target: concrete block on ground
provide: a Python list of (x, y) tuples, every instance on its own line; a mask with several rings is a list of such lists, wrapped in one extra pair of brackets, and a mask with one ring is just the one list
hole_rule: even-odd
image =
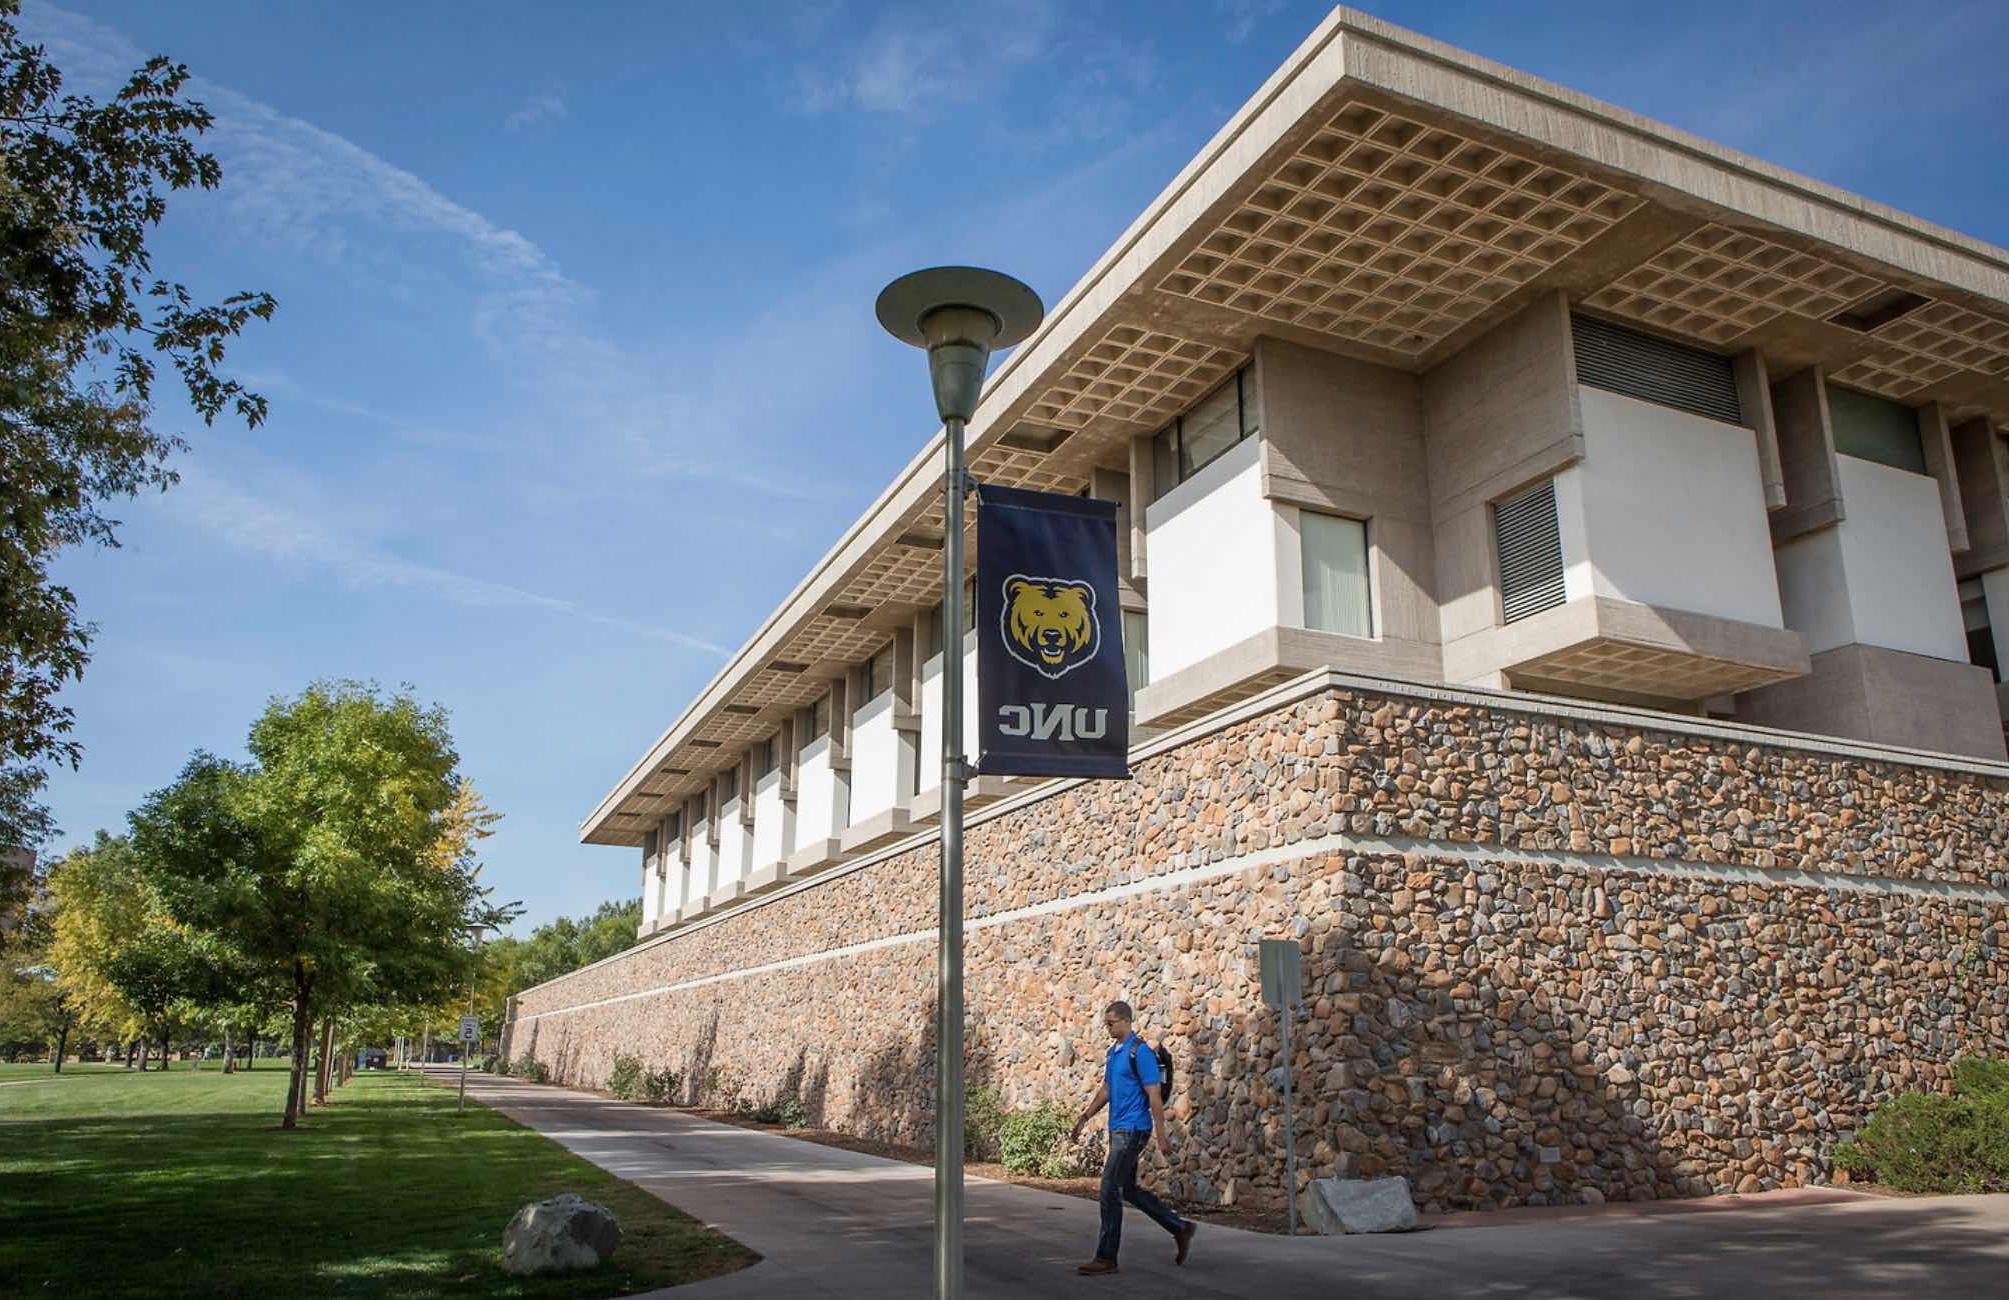
[(1300, 1201), (1300, 1213), (1307, 1227), (1323, 1235), (1411, 1231), (1419, 1226), (1408, 1178), (1400, 1175), (1373, 1179), (1314, 1179)]

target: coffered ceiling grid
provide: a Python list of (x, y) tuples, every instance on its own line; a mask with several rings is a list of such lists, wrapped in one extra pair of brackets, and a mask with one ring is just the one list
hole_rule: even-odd
[(1513, 667), (1511, 674), (1598, 688), (1676, 699), (1697, 699), (1744, 690), (1793, 675), (1762, 667), (1602, 638), (1568, 648)]
[(1832, 380), (1901, 400), (1913, 396), (1933, 384), (1967, 370), (1998, 378), (2009, 378), (2009, 322), (1944, 302), (1931, 302), (1873, 331), (1879, 349), (1831, 374)]
[(1077, 430), (1098, 417), (1160, 427), (1195, 404), (1231, 373), (1247, 356), (1141, 327), (1119, 326), (1107, 332), (1063, 375), (1052, 381), (1030, 404), (1029, 421)]
[(1712, 224), (1697, 230), (1585, 300), (1588, 305), (1674, 332), (1724, 345), (1786, 312), (1824, 320), (1885, 286), (1883, 282), (1828, 259), (1743, 232)]
[(1411, 355), (1420, 354), (1519, 286), (1573, 252), (1639, 205), (1636, 198), (1589, 179), (1471, 138), (1357, 102), (1340, 110), (1160, 283), (1170, 292)]

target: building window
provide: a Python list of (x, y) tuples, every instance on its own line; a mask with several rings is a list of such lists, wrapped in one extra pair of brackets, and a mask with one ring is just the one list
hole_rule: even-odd
[(754, 748), (754, 776), (756, 780), (763, 778), (774, 770), (776, 763), (776, 752), (778, 748), (778, 737), (771, 737)]
[(1565, 573), (1554, 484), (1552, 478), (1493, 505), (1493, 517), (1503, 622), (1510, 623), (1566, 602)]
[(1572, 315), (1572, 335), (1578, 382), (1728, 424), (1744, 424), (1732, 358), (1589, 316)]
[(737, 783), (738, 770), (736, 766), (721, 773), (718, 780), (719, 800), (721, 805), (730, 802), (737, 797), (738, 790)]
[(1161, 496), (1189, 478), (1238, 443), (1258, 432), (1260, 403), (1254, 366), (1245, 366), (1152, 440), (1156, 496)]
[(651, 870), (655, 869), (661, 841), (657, 830), (645, 831), (644, 846), (645, 868)]
[(1988, 668), (1997, 684), (2004, 680), (1986, 600), (1983, 582), (1979, 579), (1970, 579), (1959, 584), (1962, 613), (1971, 663)]
[(1300, 535), (1305, 628), (1360, 637), (1372, 635), (1368, 576), (1366, 526), (1364, 521), (1300, 510)]
[(1826, 393), (1836, 452), (1922, 475), (1928, 473), (1914, 409), (1891, 401), (1829, 384)]
[(810, 707), (810, 718), (809, 737), (811, 741), (825, 737), (830, 733), (832, 696), (827, 692)]
[(1121, 614), (1121, 631), (1129, 693), (1133, 700), (1137, 691), (1149, 681), (1148, 622), (1145, 611), (1123, 610)]
[[(944, 602), (937, 602), (925, 622), (927, 637), (921, 655), (924, 661), (944, 652), (945, 645), (942, 631), (944, 616)], [(965, 583), (962, 607), (964, 630), (966, 634), (975, 627), (977, 594), (973, 579)]]
[(661, 834), (664, 843), (679, 841), (681, 837), (681, 814), (672, 814), (663, 821)]
[(890, 644), (869, 658), (863, 666), (864, 689), (861, 703), (869, 703), (892, 686), (894, 649)]

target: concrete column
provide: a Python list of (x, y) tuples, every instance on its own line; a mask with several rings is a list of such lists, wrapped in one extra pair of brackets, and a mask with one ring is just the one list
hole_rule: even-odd
[(1766, 364), (1763, 355), (1755, 349), (1749, 349), (1733, 358), (1733, 363), (1740, 404), (1746, 424), (1756, 432), (1759, 464), (1765, 504), (1768, 511), (1781, 510), (1787, 503), (1777, 428), (1774, 418)]
[(1128, 461), (1130, 510), (1129, 514), (1128, 569), (1118, 569), (1136, 583), (1147, 577), (1147, 554), (1145, 517), (1148, 507), (1155, 499), (1155, 481), (1152, 454), (1152, 440), (1150, 436), (1140, 436), (1130, 439)]
[(1772, 385), (1770, 394), (1780, 456), (1785, 505), (1769, 515), (1774, 545), (1841, 521), (1844, 511), (1822, 367), (1810, 366)]
[(1943, 407), (1936, 401), (1916, 408), (1919, 435), (1927, 468), (1938, 484), (1950, 550), (1956, 554), (1969, 551), (1970, 541), (1964, 513), (1956, 460)]

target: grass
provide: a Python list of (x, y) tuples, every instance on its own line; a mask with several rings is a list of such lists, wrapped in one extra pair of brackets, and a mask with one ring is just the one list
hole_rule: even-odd
[[(755, 1256), (655, 1198), (481, 1105), (456, 1115), (454, 1093), (403, 1074), (361, 1074), (293, 1133), (276, 1131), (288, 1077), (284, 1070), (133, 1072), (66, 1068), (60, 1078), (0, 1088), (0, 1295), (160, 1297), (565, 1297), (576, 1300), (625, 1295), (733, 1271)], [(502, 1230), (523, 1203), (572, 1190), (615, 1211), (625, 1235), (611, 1262), (593, 1272), (533, 1279), (511, 1277), (500, 1266)]]
[[(0, 1063), (0, 1083), (26, 1079), (57, 1078), (51, 1064), (45, 1061), (29, 1063)], [(66, 1077), (74, 1073), (78, 1074), (119, 1070), (122, 1066), (97, 1062), (79, 1062), (71, 1061), (64, 1064), (62, 1075)]]

